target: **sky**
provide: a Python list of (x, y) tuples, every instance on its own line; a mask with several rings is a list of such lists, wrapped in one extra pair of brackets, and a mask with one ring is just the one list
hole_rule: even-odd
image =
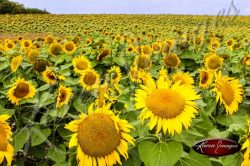
[(98, 14), (102, 13), (107, 14), (190, 14), (213, 15), (218, 15), (220, 12), (220, 15), (227, 15), (230, 10), (230, 15), (235, 15), (237, 12), (240, 15), (250, 15), (250, 0), (207, 0), (145, 0), (11, 0), (13, 1), (21, 3), (26, 7), (44, 9), (54, 14)]

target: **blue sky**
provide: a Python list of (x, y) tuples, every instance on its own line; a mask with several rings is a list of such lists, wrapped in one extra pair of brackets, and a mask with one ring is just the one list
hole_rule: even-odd
[[(12, 0), (23, 4), (27, 7), (37, 8), (44, 9), (52, 13), (59, 14), (80, 14), (103, 13), (113, 13), (136, 14), (200, 14), (217, 15), (221, 11), (225, 10), (225, 15), (230, 8), (231, 0), (208, 0), (210, 1), (202, 0)], [(250, 0), (234, 0), (233, 3), (237, 10), (240, 10), (239, 15), (250, 15)], [(231, 16), (237, 11), (231, 6)]]

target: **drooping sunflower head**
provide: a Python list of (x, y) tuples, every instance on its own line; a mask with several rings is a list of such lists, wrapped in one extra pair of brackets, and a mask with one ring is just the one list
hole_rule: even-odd
[(116, 66), (112, 66), (111, 69), (109, 69), (107, 73), (110, 81), (111, 81), (112, 84), (118, 84), (120, 82), (121, 78), (122, 74), (121, 76), (121, 71), (120, 67)]
[(188, 128), (191, 124), (192, 117), (193, 119), (197, 111), (197, 106), (195, 100), (199, 99), (200, 97), (195, 91), (193, 86), (185, 84), (182, 85), (178, 82), (170, 86), (168, 82), (162, 79), (158, 79), (157, 84), (154, 83), (153, 79), (149, 79), (149, 83), (145, 85), (141, 85), (141, 89), (136, 89), (135, 100), (135, 105), (136, 109), (143, 109), (139, 117), (143, 121), (149, 119), (148, 125), (151, 130), (156, 127), (156, 133), (158, 133), (162, 130), (165, 134), (168, 133), (172, 135), (176, 133), (182, 133), (182, 127)]
[(29, 49), (27, 56), (30, 62), (34, 62), (36, 59), (37, 58), (39, 57), (40, 52), (36, 49), (31, 49), (30, 51)]
[(199, 36), (196, 36), (194, 40), (194, 44), (197, 46), (200, 46), (202, 43), (204, 39), (203, 38), (200, 34)]
[(128, 143), (134, 145), (134, 138), (128, 134), (133, 127), (125, 120), (123, 120), (113, 114), (112, 110), (109, 110), (109, 106), (102, 107), (97, 109), (93, 110), (93, 105), (91, 105), (88, 110), (88, 115), (84, 114), (80, 115), (80, 119), (71, 122), (64, 127), (73, 132), (74, 132), (69, 143), (69, 148), (77, 145), (77, 155), (78, 165), (88, 165), (93, 166), (100, 165), (106, 165), (113, 166), (118, 162), (121, 166), (120, 154), (126, 159), (128, 159)]
[(98, 73), (93, 69), (86, 69), (82, 74), (82, 76), (80, 78), (80, 83), (85, 90), (88, 91), (92, 90), (97, 88), (100, 82), (100, 77)]
[(11, 65), (11, 70), (12, 72), (16, 72), (20, 65), (21, 65), (22, 59), (23, 59), (21, 55), (17, 56), (16, 56), (12, 58)]
[(55, 42), (56, 40), (54, 36), (50, 35), (48, 35), (47, 38), (46, 36), (44, 41), (46, 44), (50, 44)]
[(74, 42), (72, 41), (68, 42), (66, 42), (63, 46), (63, 48), (64, 52), (70, 55), (71, 55), (75, 52), (77, 48)]
[(214, 86), (214, 88), (212, 91), (216, 92), (216, 100), (217, 102), (220, 101), (220, 104), (223, 104), (226, 110), (227, 114), (229, 114), (231, 115), (237, 111), (238, 111), (238, 107), (239, 103), (241, 103), (243, 99), (243, 87), (240, 83), (238, 79), (233, 78), (225, 76), (222, 76), (221, 72), (219, 72), (219, 73), (215, 75), (216, 79)]
[(14, 104), (19, 105), (19, 101), (22, 99), (31, 98), (35, 96), (36, 90), (34, 86), (29, 82), (24, 80), (20, 78), (16, 80), (16, 81), (10, 89), (8, 90), (7, 95), (9, 101)]
[(249, 54), (247, 55), (243, 58), (242, 64), (243, 63), (245, 65), (250, 65), (250, 54)]
[(63, 50), (61, 45), (58, 43), (52, 43), (49, 48), (49, 53), (52, 55), (60, 55), (62, 51)]
[(101, 48), (99, 55), (97, 56), (97, 60), (103, 60), (103, 58), (104, 58), (111, 54), (111, 52), (110, 48), (103, 48), (102, 50)]
[(73, 95), (72, 90), (71, 88), (63, 86), (64, 85), (60, 85), (58, 90), (57, 101), (56, 106), (57, 108), (61, 108), (63, 105), (67, 105), (68, 104), (70, 99), (71, 99), (72, 95)]
[(91, 66), (89, 60), (83, 56), (78, 56), (74, 58), (73, 58), (72, 62), (74, 67), (74, 71), (77, 73), (81, 73), (87, 69), (91, 68)]
[(213, 80), (213, 72), (211, 70), (207, 70), (203, 68), (203, 69), (200, 70), (199, 75), (199, 85), (201, 88), (205, 88), (205, 89), (207, 88), (212, 84)]
[(6, 122), (10, 117), (9, 115), (5, 114), (4, 115), (0, 115), (0, 148), (0, 163), (1, 165), (5, 157), (7, 161), (7, 165), (10, 166), (12, 162), (14, 154), (14, 149), (12, 145), (10, 144), (12, 132), (11, 133), (11, 128), (7, 122)]
[(223, 58), (220, 57), (215, 54), (213, 54), (209, 53), (209, 55), (205, 55), (204, 59), (205, 61), (205, 67), (210, 70), (215, 71), (219, 70), (222, 66), (223, 64)]
[(33, 63), (33, 69), (38, 72), (40, 73), (45, 71), (47, 67), (48, 66), (49, 66), (48, 62), (46, 60), (38, 59), (39, 60), (35, 60)]
[(174, 40), (168, 40), (164, 42), (163, 41), (162, 48), (162, 53), (167, 54), (169, 54), (172, 49), (174, 46)]
[(137, 83), (141, 83), (141, 73), (135, 65), (135, 67), (131, 66), (130, 68), (129, 75), (131, 81)]
[(194, 84), (194, 80), (187, 71), (187, 73), (184, 73), (179, 71), (172, 75), (172, 79), (174, 83), (180, 82), (180, 86), (181, 85), (185, 84), (190, 85)]
[(181, 62), (179, 58), (176, 54), (169, 54), (165, 56), (163, 60), (166, 66), (170, 68), (177, 68), (180, 64)]
[(134, 61), (134, 65), (138, 67), (137, 68), (142, 70), (146, 70), (150, 69), (152, 63), (150, 59), (150, 56), (146, 54), (139, 54), (141, 55), (137, 55)]

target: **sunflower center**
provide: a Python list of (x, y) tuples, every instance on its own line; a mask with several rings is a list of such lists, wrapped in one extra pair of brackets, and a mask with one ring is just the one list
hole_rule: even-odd
[(159, 51), (160, 50), (160, 46), (156, 45), (153, 45), (154, 52), (155, 51)]
[(65, 45), (65, 49), (68, 51), (72, 51), (74, 49), (74, 45), (72, 43), (68, 43)]
[(228, 106), (229, 105), (230, 105), (234, 99), (234, 91), (232, 87), (229, 82), (223, 82), (222, 84), (218, 86), (218, 90), (221, 92), (222, 98)]
[(5, 130), (4, 129), (4, 125), (3, 127), (1, 123), (0, 128), (0, 151), (6, 151), (7, 150), (7, 146), (8, 142)]
[(81, 60), (76, 63), (76, 68), (79, 70), (84, 70), (88, 68), (88, 64), (85, 62), (87, 61)]
[(78, 142), (83, 152), (90, 156), (101, 157), (105, 156), (109, 154), (115, 150), (120, 143), (121, 137), (121, 133), (116, 130), (114, 122), (109, 116), (101, 113), (97, 113), (99, 114), (93, 114), (87, 117), (79, 126), (78, 138)]
[(51, 72), (47, 74), (47, 77), (51, 80), (56, 80), (57, 79), (53, 72)]
[(12, 43), (8, 43), (7, 46), (8, 48), (12, 48), (13, 46), (13, 44)]
[(157, 116), (162, 118), (169, 119), (174, 118), (179, 115), (183, 111), (185, 103), (185, 102), (182, 96), (177, 92), (172, 90), (164, 89), (157, 89), (147, 97), (146, 102), (146, 104), (150, 111)]
[(137, 64), (139, 68), (143, 69), (147, 68), (150, 64), (150, 62), (149, 58), (143, 56), (139, 56), (139, 58)]
[(30, 43), (28, 42), (24, 42), (24, 47), (26, 47), (26, 48), (30, 46)]
[(96, 77), (92, 72), (88, 72), (85, 76), (84, 79), (84, 83), (90, 86), (94, 84), (96, 81)]
[(60, 92), (59, 101), (60, 102), (62, 102), (66, 100), (67, 92), (66, 91), (62, 89)]
[(25, 83), (21, 82), (22, 83), (18, 83), (14, 91), (14, 96), (18, 98), (22, 98), (28, 95), (29, 91), (29, 85)]
[(201, 83), (204, 84), (207, 82), (208, 78), (208, 73), (204, 72), (202, 72), (202, 73), (201, 77), (202, 75), (201, 79)]
[(164, 61), (167, 66), (174, 67), (178, 65), (178, 61), (177, 57), (170, 55), (168, 56), (166, 56), (164, 60)]
[(216, 69), (220, 67), (220, 63), (218, 59), (216, 58), (211, 58), (208, 63), (208, 67), (211, 69)]

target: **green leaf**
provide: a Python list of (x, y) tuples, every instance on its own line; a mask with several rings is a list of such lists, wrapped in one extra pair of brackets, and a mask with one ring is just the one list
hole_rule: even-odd
[(175, 165), (176, 166), (212, 166), (211, 162), (208, 157), (197, 153), (192, 150), (189, 155), (181, 158)]
[(23, 148), (24, 144), (28, 141), (30, 134), (29, 130), (27, 129), (29, 128), (24, 128), (20, 131), (18, 131), (14, 132), (13, 137), (12, 135), (13, 139), (13, 142), (15, 153)]
[(115, 57), (113, 58), (114, 62), (120, 66), (124, 66), (126, 64), (126, 60), (125, 57), (121, 56), (117, 57)]
[(139, 144), (139, 154), (142, 161), (144, 162), (145, 166), (171, 166), (175, 164), (180, 158), (183, 152), (182, 144), (174, 141), (167, 144), (162, 142), (155, 144), (151, 142), (147, 141), (145, 141)]
[(40, 144), (46, 141), (48, 137), (51, 133), (51, 129), (47, 128), (45, 129), (41, 129), (37, 126), (35, 126), (31, 128), (31, 145), (32, 147)]
[(141, 166), (141, 161), (138, 153), (137, 148), (134, 148), (129, 151), (129, 156), (128, 160), (122, 162), (122, 166)]
[(38, 108), (44, 107), (54, 102), (54, 99), (51, 98), (53, 98), (53, 94), (51, 94), (48, 92), (44, 92), (41, 97), (39, 101), (38, 107), (40, 107)]
[(6, 109), (0, 105), (0, 115), (7, 114), (11, 116), (15, 113), (15, 109)]
[(65, 161), (66, 157), (66, 147), (62, 144), (61, 144), (57, 147), (52, 147), (48, 149), (48, 157), (52, 160), (56, 162), (61, 162)]
[(242, 162), (242, 157), (240, 153), (235, 153), (235, 154), (222, 157), (222, 162), (223, 166), (240, 166)]
[(42, 86), (37, 89), (37, 91), (44, 91), (50, 88), (51, 86), (52, 85), (46, 84)]

